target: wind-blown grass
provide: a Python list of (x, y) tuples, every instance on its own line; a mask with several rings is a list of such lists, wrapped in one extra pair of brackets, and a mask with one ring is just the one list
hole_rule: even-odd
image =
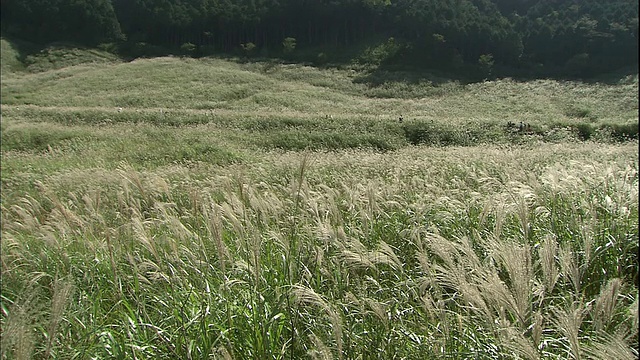
[[(122, 166), (103, 181), (112, 185), (84, 189), (66, 181), (64, 173), (38, 184), (39, 194), (3, 206), (3, 299), (6, 324), (43, 321), (41, 332), (27, 327), (25, 338), (14, 324), (5, 328), (6, 354), (18, 352), (18, 341), (31, 341), (32, 354), (67, 354), (71, 356), (203, 357), (214, 353), (240, 357), (339, 356), (442, 357), (506, 357), (514, 353), (529, 358), (613, 353), (637, 357), (637, 246), (638, 242), (637, 161), (636, 145), (549, 145), (541, 150), (507, 150), (485, 147), (482, 156), (475, 148), (417, 148), (384, 154), (364, 151), (309, 155), (305, 163), (297, 153), (266, 154), (260, 167), (228, 167), (226, 172), (195, 178), (195, 170), (183, 167), (145, 172)], [(55, 294), (72, 289), (72, 301), (63, 306)], [(555, 162), (562, 158), (574, 159), (566, 167)]]
[[(2, 82), (1, 265), (1, 358), (347, 358), (638, 358), (638, 143), (626, 133), (637, 127), (637, 80), (617, 85), (564, 83), (547, 80), (525, 84), (507, 80), (468, 85), (448, 84), (446, 95), (426, 84), (371, 87), (344, 69), (316, 69), (294, 65), (244, 64), (216, 59), (192, 60), (165, 58), (122, 63), (79, 65), (33, 73), (14, 67)], [(530, 132), (505, 127), (508, 120), (532, 122)], [(396, 97), (387, 97), (403, 86), (411, 87)]]

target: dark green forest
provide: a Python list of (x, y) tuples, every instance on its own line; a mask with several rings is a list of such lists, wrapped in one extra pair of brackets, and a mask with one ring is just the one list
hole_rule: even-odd
[(589, 77), (627, 67), (638, 67), (638, 0), (292, 0), (1, 0), (2, 35), (35, 43), (68, 42), (90, 46), (100, 46), (130, 58), (176, 54), (198, 57), (217, 54), (267, 58), (271, 57), (321, 64), (345, 62), (410, 69), (439, 69), (454, 72), (472, 71), (487, 77), (499, 72), (543, 76)]

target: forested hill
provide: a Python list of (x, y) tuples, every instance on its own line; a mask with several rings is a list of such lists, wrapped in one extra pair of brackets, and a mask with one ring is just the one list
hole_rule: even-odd
[(587, 77), (638, 64), (638, 0), (294, 0), (8, 0), (1, 2), (2, 35), (44, 44), (55, 41), (68, 41), (88, 45), (106, 44), (129, 56), (152, 56), (178, 52), (195, 56), (225, 53), (267, 57), (274, 56), (320, 63), (349, 60), (367, 64), (465, 71), (471, 69), (489, 76), (494, 69), (511, 69), (544, 76), (560, 74), (579, 77)]

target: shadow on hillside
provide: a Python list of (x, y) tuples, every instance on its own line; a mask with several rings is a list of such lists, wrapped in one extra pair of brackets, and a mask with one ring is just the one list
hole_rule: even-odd
[(617, 70), (609, 73), (604, 74), (588, 79), (582, 79), (583, 82), (591, 84), (599, 84), (614, 85), (631, 84), (638, 81), (638, 73), (639, 69), (637, 63), (636, 65), (623, 68)]
[[(263, 70), (266, 74), (281, 65), (295, 64), (326, 69), (335, 68), (356, 70), (357, 74), (353, 79), (354, 83), (365, 85), (372, 89), (380, 88), (391, 85), (397, 86), (412, 85), (426, 85), (432, 88), (438, 88), (453, 83), (462, 85), (503, 78), (509, 78), (519, 82), (524, 82), (542, 79), (549, 79), (561, 81), (574, 81), (592, 84), (616, 85), (638, 83), (638, 64), (589, 77), (583, 77), (567, 74), (566, 67), (548, 68), (543, 70), (531, 68), (527, 69), (502, 68), (497, 65), (490, 77), (480, 75), (476, 66), (470, 65), (457, 70), (427, 69), (401, 65), (387, 64), (379, 66), (354, 65), (353, 58), (345, 56), (336, 61), (319, 63), (303, 56), (293, 59), (285, 59), (275, 56), (244, 56), (237, 53), (214, 53), (205, 55), (201, 54), (195, 57), (216, 58), (239, 63), (259, 63), (263, 65)], [(55, 55), (64, 55), (64, 51), (75, 49), (83, 51), (92, 50), (92, 48), (73, 43), (58, 42), (45, 44), (38, 44), (10, 37), (3, 36), (18, 53), (17, 59), (26, 69), (35, 56), (43, 56), (43, 62), (56, 60)], [(178, 49), (170, 49), (143, 43), (137, 44), (115, 44), (110, 48), (99, 48), (104, 52), (113, 54), (124, 60), (131, 60), (141, 57), (151, 57), (172, 55), (187, 56)], [(62, 53), (51, 55), (46, 52), (60, 50)]]
[(353, 82), (364, 84), (374, 88), (396, 83), (411, 85), (429, 85), (436, 88), (452, 83), (457, 83), (463, 85), (504, 78), (509, 78), (518, 82), (525, 82), (546, 79), (560, 81), (580, 82), (588, 84), (620, 85), (637, 83), (639, 71), (638, 65), (621, 68), (610, 72), (595, 75), (591, 77), (581, 77), (569, 75), (560, 71), (556, 71), (544, 73), (535, 73), (530, 71), (496, 70), (492, 76), (484, 77), (479, 75), (471, 69), (464, 69), (458, 72), (448, 72), (439, 70), (411, 69), (395, 67), (379, 67), (375, 69), (363, 72), (354, 78)]
[(93, 62), (102, 58), (117, 58), (117, 56), (105, 50), (100, 50), (80, 44), (65, 42), (53, 42), (45, 44), (38, 44), (22, 40), (5, 37), (2, 38), (8, 42), (15, 52), (15, 59), (21, 64), (21, 69), (30, 72), (38, 72), (75, 65), (87, 62)]
[(18, 55), (17, 57), (18, 61), (26, 67), (26, 61), (28, 56), (38, 53), (47, 46), (37, 44), (22, 40), (12, 38), (12, 37), (3, 36), (2, 38), (8, 42)]
[(475, 82), (470, 77), (463, 74), (446, 73), (438, 70), (431, 70), (427, 71), (418, 69), (404, 69), (389, 67), (379, 67), (371, 71), (366, 71), (354, 78), (354, 83), (366, 84), (370, 87), (377, 87), (392, 83), (403, 83), (409, 85), (416, 85), (427, 84), (436, 87), (453, 82), (464, 84)]
[(596, 73), (590, 76), (581, 76), (567, 73), (566, 67), (552, 67), (542, 71), (534, 69), (514, 69), (510, 68), (497, 70), (495, 78), (510, 78), (515, 81), (522, 82), (533, 81), (543, 79), (555, 80), (561, 82), (578, 82), (588, 84), (621, 85), (626, 84), (630, 84), (638, 81), (638, 64), (628, 66), (602, 73)]

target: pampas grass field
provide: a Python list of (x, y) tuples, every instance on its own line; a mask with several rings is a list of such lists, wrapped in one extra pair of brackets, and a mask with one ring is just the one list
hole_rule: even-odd
[[(6, 359), (246, 359), (543, 359), (634, 359), (638, 357), (638, 207), (637, 76), (615, 84), (504, 80), (464, 85), (390, 83), (382, 87), (369, 87), (345, 69), (320, 69), (213, 59), (147, 59), (126, 63), (101, 57), (99, 62), (48, 68), (41, 66), (3, 68), (2, 95), (1, 251), (1, 358)], [(534, 130), (525, 134), (504, 129), (508, 120), (529, 122)], [(3, 64), (11, 45), (3, 39)]]

